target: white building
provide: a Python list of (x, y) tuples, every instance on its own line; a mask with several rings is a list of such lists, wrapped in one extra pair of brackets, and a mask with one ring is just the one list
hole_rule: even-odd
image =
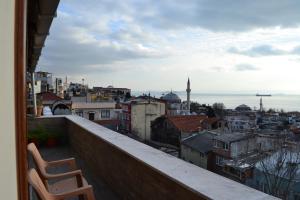
[(145, 102), (139, 102), (137, 103), (132, 105), (131, 112), (131, 121), (132, 133), (137, 134), (138, 137), (144, 140), (150, 140), (151, 136), (151, 121), (155, 120), (156, 118), (161, 116), (165, 114), (165, 104), (160, 102), (149, 102), (151, 103)]
[(90, 103), (92, 102), (73, 102), (72, 105), (72, 113), (93, 121), (96, 120), (102, 120), (117, 119), (119, 114), (121, 111), (120, 109), (116, 109), (116, 104), (112, 102)]
[(37, 72), (35, 72), (34, 75), (35, 81), (41, 81), (41, 85), (40, 92), (47, 92), (54, 89), (53, 84), (52, 73), (39, 71)]
[(245, 116), (228, 116), (225, 118), (227, 122), (229, 130), (233, 132), (238, 131), (245, 131), (249, 130), (254, 127), (255, 127), (255, 121), (251, 120), (249, 117)]

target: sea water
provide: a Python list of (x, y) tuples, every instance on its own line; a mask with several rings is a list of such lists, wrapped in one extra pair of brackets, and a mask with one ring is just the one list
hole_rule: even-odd
[[(260, 105), (260, 97), (256, 96), (256, 94), (213, 94), (195, 93), (191, 92), (191, 101), (197, 102), (201, 104), (206, 104), (211, 105), (216, 102), (220, 103), (224, 103), (225, 107), (229, 109), (233, 109), (242, 104), (246, 104), (253, 109), (259, 109)], [(300, 111), (300, 95), (275, 94), (271, 94), (273, 95), (269, 97), (262, 97), (263, 104), (263, 108), (267, 110), (271, 108), (278, 110), (282, 109), (285, 111)], [(180, 97), (182, 101), (186, 101), (186, 92), (173, 92)], [(150, 95), (159, 98), (164, 94), (168, 92), (159, 92), (150, 92)], [(139, 95), (143, 94), (143, 92), (132, 92), (133, 95)]]

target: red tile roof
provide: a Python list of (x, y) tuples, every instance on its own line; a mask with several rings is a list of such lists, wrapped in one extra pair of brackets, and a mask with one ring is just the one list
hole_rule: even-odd
[(42, 93), (37, 94), (42, 96), (42, 100), (45, 101), (49, 101), (64, 100), (55, 94), (51, 92), (44, 92)]
[(207, 117), (207, 116), (192, 115), (188, 115), (186, 116), (169, 116), (167, 117), (176, 128), (183, 132), (196, 132), (200, 130), (201, 128), (201, 121), (208, 118)]
[(213, 118), (208, 118), (201, 120), (201, 125), (203, 129), (206, 129), (210, 126), (208, 125), (212, 126), (220, 120), (220, 119), (216, 117), (211, 117)]

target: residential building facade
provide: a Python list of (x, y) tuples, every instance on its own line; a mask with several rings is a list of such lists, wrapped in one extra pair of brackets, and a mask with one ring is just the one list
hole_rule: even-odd
[(190, 136), (195, 133), (200, 133), (198, 132), (202, 130), (201, 123), (202, 120), (207, 119), (207, 116), (193, 115), (183, 115), (179, 116), (162, 116), (153, 121), (151, 125), (151, 140), (157, 141), (158, 142), (170, 144), (175, 146), (180, 147), (180, 141), (185, 138)]
[(121, 110), (120, 109), (116, 109), (116, 104), (112, 102), (90, 103), (92, 102), (73, 102), (72, 105), (72, 113), (93, 121), (102, 120), (106, 120), (117, 119)]
[(181, 158), (186, 161), (196, 165), (202, 168), (210, 170), (213, 170), (214, 157), (213, 152), (213, 139), (215, 135), (215, 133), (205, 131), (200, 133), (191, 136), (182, 140), (181, 142), (180, 155)]

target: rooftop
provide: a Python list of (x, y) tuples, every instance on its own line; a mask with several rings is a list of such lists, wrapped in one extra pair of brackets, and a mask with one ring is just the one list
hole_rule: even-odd
[(105, 90), (109, 91), (114, 90), (131, 90), (127, 88), (116, 88), (112, 86), (107, 86), (109, 87), (93, 87), (93, 90), (97, 90), (95, 91), (100, 90)]
[(236, 132), (234, 133), (229, 133), (221, 134), (215, 137), (215, 139), (220, 141), (227, 142), (234, 142), (247, 139), (255, 136), (253, 135), (255, 134), (245, 133)]
[(167, 117), (172, 123), (176, 128), (183, 132), (197, 132), (200, 130), (201, 126), (201, 120), (207, 119), (207, 116), (193, 115), (181, 115), (179, 116), (167, 116)]
[(44, 92), (37, 94), (41, 96), (43, 101), (52, 101), (63, 100), (63, 99), (51, 92)]
[(261, 160), (265, 158), (267, 155), (267, 153), (265, 152), (252, 152), (246, 155), (240, 155), (239, 158), (238, 158), (234, 160), (228, 160), (224, 161), (226, 165), (231, 166), (238, 169), (242, 170), (253, 167), (254, 166)]
[(215, 136), (207, 132), (204, 132), (206, 133), (196, 134), (191, 136), (183, 140), (182, 140), (181, 144), (189, 147), (199, 152), (206, 153), (207, 153), (213, 149), (213, 137)]
[(178, 95), (174, 93), (171, 91), (171, 92), (166, 94), (161, 97), (161, 99), (165, 100), (171, 103), (180, 103), (181, 101), (181, 100)]
[(101, 109), (110, 108), (114, 108), (116, 107), (116, 103), (114, 102), (72, 102), (72, 109), (84, 109), (82, 108), (86, 109), (90, 108), (91, 109), (97, 109), (97, 108)]
[[(104, 182), (116, 193), (123, 198), (132, 199), (171, 199), (175, 197), (179, 199), (200, 199), (233, 200), (237, 199), (258, 200), (276, 199), (276, 198), (206, 170), (167, 154), (123, 135), (110, 130), (88, 120), (77, 116), (69, 115), (67, 116), (58, 116), (44, 117), (36, 119), (32, 122), (48, 127), (49, 130), (59, 129), (68, 135), (71, 150), (74, 151), (79, 161), (82, 160), (91, 171), (92, 175), (92, 180), (88, 176), (89, 170), (84, 173), (97, 190), (97, 182), (93, 184), (93, 180), (99, 180)], [(115, 195), (108, 191), (102, 191), (104, 195)], [(53, 150), (54, 152), (62, 150), (58, 148)], [(49, 156), (56, 155), (52, 151)]]

